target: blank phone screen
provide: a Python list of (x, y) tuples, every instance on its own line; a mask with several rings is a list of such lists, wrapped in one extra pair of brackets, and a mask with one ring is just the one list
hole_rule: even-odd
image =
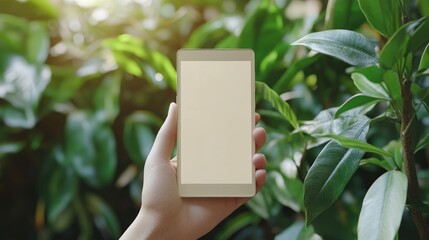
[(252, 61), (219, 61), (180, 61), (180, 112), (179, 116), (180, 130), (179, 140), (180, 144), (181, 184), (252, 184), (252, 156), (253, 146), (252, 131), (253, 127), (252, 90)]

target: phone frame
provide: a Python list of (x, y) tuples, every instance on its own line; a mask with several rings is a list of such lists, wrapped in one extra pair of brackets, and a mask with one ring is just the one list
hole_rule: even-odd
[(178, 110), (177, 152), (177, 179), (179, 195), (182, 197), (250, 197), (256, 194), (255, 173), (255, 168), (252, 161), (252, 157), (249, 160), (252, 167), (252, 179), (250, 184), (215, 184), (183, 184), (181, 181), (181, 145), (180, 141), (181, 133), (181, 61), (251, 61), (251, 79), (249, 84), (251, 84), (251, 101), (248, 105), (251, 116), (251, 129), (249, 129), (250, 144), (252, 144), (251, 149), (252, 152), (250, 156), (254, 156), (255, 150), (255, 144), (252, 136), (255, 125), (255, 119), (254, 115), (255, 111), (255, 59), (253, 50), (249, 49), (182, 49), (177, 52), (177, 99), (176, 99)]

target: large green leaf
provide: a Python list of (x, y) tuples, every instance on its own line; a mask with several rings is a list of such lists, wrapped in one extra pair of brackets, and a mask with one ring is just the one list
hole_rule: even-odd
[(299, 124), (297, 120), (296, 116), (294, 112), (291, 108), (288, 103), (283, 100), (278, 94), (267, 85), (264, 83), (260, 82), (256, 82), (255, 85), (256, 94), (260, 96), (265, 100), (271, 103), (274, 108), (281, 113), (284, 118), (295, 128), (298, 128)]
[(375, 46), (364, 36), (355, 32), (347, 30), (328, 30), (326, 31), (311, 33), (293, 43), (293, 45), (302, 45), (310, 48), (315, 51), (335, 57), (352, 65), (359, 66), (365, 66), (377, 64), (377, 56), (375, 50)]
[[(417, 20), (409, 22), (401, 27), (389, 40), (383, 48), (380, 54), (379, 61), (380, 66), (385, 69), (393, 69), (397, 63), (399, 61), (405, 57), (410, 50), (413, 50), (420, 46), (414, 46), (410, 47), (411, 39), (419, 39), (412, 41), (414, 45), (417, 45), (424, 42), (429, 36), (423, 34), (425, 30), (429, 27), (429, 18), (422, 18)], [(395, 70), (402, 70), (403, 65), (397, 66)], [(422, 28), (419, 27), (422, 26)]]
[(375, 181), (368, 191), (363, 201), (362, 208), (359, 218), (358, 227), (358, 239), (367, 240), (371, 240), (394, 239), (400, 225), (404, 209), (407, 196), (407, 178), (404, 173), (397, 171), (390, 171), (385, 173)]
[(343, 113), (349, 110), (353, 109), (357, 107), (363, 106), (372, 105), (380, 101), (380, 99), (365, 95), (361, 94), (356, 94), (345, 101), (338, 109), (335, 114), (335, 117), (337, 117)]
[(315, 137), (317, 141), (315, 142), (307, 142), (307, 147), (310, 148), (320, 145), (327, 142), (330, 138), (322, 137), (329, 134), (333, 134), (337, 135), (349, 128), (353, 125), (358, 122), (364, 122), (369, 120), (364, 114), (369, 110), (364, 107), (358, 107), (351, 110), (345, 112), (339, 116), (335, 118), (335, 114), (338, 108), (333, 108), (324, 110), (319, 113), (313, 120), (309, 121), (305, 121), (302, 126), (300, 126), (299, 130), (304, 132), (311, 136)]
[(136, 112), (126, 118), (128, 119), (125, 120), (124, 133), (123, 137), (125, 148), (127, 152), (133, 161), (138, 165), (142, 165), (146, 159), (150, 151), (155, 138), (152, 128), (153, 127), (159, 128), (161, 121), (159, 118), (149, 112), (139, 111), (141, 112)]
[(390, 99), (389, 95), (383, 87), (382, 83), (374, 83), (367, 79), (363, 74), (357, 73), (352, 73), (352, 76), (351, 76), (356, 87), (365, 95), (379, 99), (385, 100), (389, 100)]
[(372, 27), (387, 38), (393, 35), (400, 26), (401, 22), (400, 0), (359, 0), (359, 4), (363, 13)]
[[(359, 163), (364, 153), (362, 150), (354, 149), (348, 149), (343, 147), (335, 141), (330, 141), (323, 149), (318, 156), (309, 170), (304, 182), (304, 201), (307, 225), (311, 223), (318, 215), (328, 208), (331, 204), (335, 202), (344, 189), (350, 179), (359, 166)], [(342, 132), (340, 135), (348, 138), (357, 139), (361, 141), (365, 141), (368, 130), (368, 126), (367, 121), (360, 121), (351, 126), (350, 128)]]

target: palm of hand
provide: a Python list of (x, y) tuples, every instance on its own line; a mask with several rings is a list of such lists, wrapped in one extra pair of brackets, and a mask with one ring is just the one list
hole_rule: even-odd
[[(166, 228), (162, 231), (174, 233), (174, 238), (179, 239), (189, 239), (196, 238), (203, 235), (209, 231), (237, 208), (246, 202), (250, 198), (233, 198), (229, 197), (221, 198), (181, 198), (178, 193), (176, 175), (176, 162), (175, 158), (170, 160), (171, 153), (175, 144), (176, 136), (176, 107), (173, 103), (170, 107), (168, 117), (159, 132), (145, 166), (144, 179), (144, 186), (142, 194), (142, 211), (154, 218), (162, 225)], [(258, 192), (266, 180), (265, 163), (265, 157), (261, 154), (255, 154), (253, 160), (256, 170), (255, 174), (257, 190)], [(253, 133), (257, 151), (262, 146), (265, 141), (266, 135), (265, 130), (261, 128), (256, 128)], [(256, 114), (256, 123), (261, 118)]]

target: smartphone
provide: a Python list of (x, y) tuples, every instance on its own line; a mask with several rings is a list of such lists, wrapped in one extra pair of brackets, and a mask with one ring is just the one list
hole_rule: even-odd
[(255, 144), (252, 135), (255, 124), (255, 102), (254, 98), (255, 94), (254, 52), (249, 49), (210, 50), (206, 49), (182, 49), (177, 52), (177, 95), (178, 117), (177, 151), (178, 189), (181, 197), (246, 197), (255, 195), (255, 171), (252, 159), (255, 149)]

